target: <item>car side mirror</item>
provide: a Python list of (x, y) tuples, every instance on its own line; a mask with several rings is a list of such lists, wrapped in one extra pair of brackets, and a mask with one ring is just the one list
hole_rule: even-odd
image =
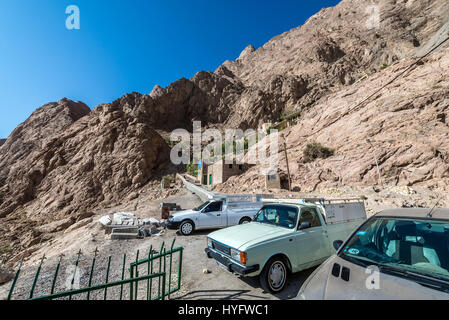
[(299, 230), (303, 230), (307, 229), (311, 227), (311, 223), (309, 222), (302, 222), (300, 226), (299, 225)]
[(341, 240), (337, 240), (333, 242), (333, 247), (336, 248), (334, 249), (338, 251), (343, 244), (343, 241)]

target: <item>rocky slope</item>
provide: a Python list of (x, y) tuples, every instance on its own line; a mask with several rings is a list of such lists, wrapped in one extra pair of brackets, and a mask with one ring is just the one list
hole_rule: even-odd
[(42, 147), (51, 136), (59, 134), (76, 121), (89, 113), (90, 108), (81, 102), (76, 103), (67, 99), (63, 99), (56, 103), (49, 103), (35, 110), (27, 120), (16, 128), (2, 146), (0, 150), (0, 187), (4, 185), (11, 169), (15, 166), (21, 166), (23, 161), (26, 159), (34, 152), (41, 149)]
[[(304, 112), (298, 124), (282, 132), (286, 139), (293, 186), (302, 191), (307, 192), (346, 186), (380, 186), (373, 153), (378, 157), (383, 183), (387, 186), (406, 186), (421, 187), (446, 193), (449, 188), (449, 126), (447, 120), (449, 109), (449, 47), (433, 54), (396, 81), (370, 100), (354, 109), (358, 104), (413, 63), (415, 59), (410, 59), (399, 62), (355, 85), (321, 99), (309, 110)], [(232, 178), (225, 184), (216, 188), (218, 192), (246, 192), (251, 191), (264, 192), (264, 177), (258, 173), (261, 166), (256, 166), (241, 176)], [(335, 150), (334, 156), (326, 159), (319, 159), (311, 163), (304, 163), (303, 149), (310, 142), (318, 142)], [(281, 171), (286, 172), (286, 163), (284, 155), (279, 153)]]
[[(384, 0), (376, 1), (380, 14), (380, 28), (370, 29), (365, 25), (370, 16), (366, 11), (370, 3), (358, 0), (345, 0), (335, 7), (324, 9), (309, 19), (306, 24), (276, 37), (257, 50), (250, 46), (244, 50), (238, 60), (225, 62), (221, 68), (225, 68), (247, 88), (243, 95), (248, 98), (240, 98), (237, 107), (227, 120), (228, 124), (236, 127), (246, 122), (254, 127), (265, 121), (278, 119), (279, 112), (285, 113), (306, 108), (312, 105), (320, 98), (353, 83), (364, 76), (376, 73), (381, 66), (388, 65), (405, 58), (423, 54), (428, 48), (444, 38), (449, 30), (449, 2), (439, 0), (409, 1)], [(265, 108), (252, 99), (256, 95), (270, 98), (278, 103), (270, 102)], [(220, 69), (215, 73), (221, 73)]]
[[(152, 180), (160, 176), (169, 163), (169, 147), (163, 139), (150, 125), (150, 111), (134, 105), (134, 95), (128, 95), (110, 104), (99, 105), (92, 112), (86, 107), (66, 100), (40, 108), (8, 138), (7, 143), (0, 149), (2, 168), (0, 191), (0, 230), (4, 236), (0, 241), (0, 247), (10, 256), (42, 241), (48, 240), (51, 233), (63, 230), (79, 220), (90, 216), (92, 209), (114, 203), (118, 203), (126, 198), (137, 197), (136, 192)], [(79, 111), (74, 117), (70, 117), (64, 122), (69, 111)]]
[(6, 141), (6, 139), (0, 139), (0, 148)]

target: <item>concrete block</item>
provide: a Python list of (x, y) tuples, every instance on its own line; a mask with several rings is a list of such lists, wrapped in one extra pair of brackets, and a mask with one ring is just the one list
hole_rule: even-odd
[(139, 228), (137, 226), (135, 227), (120, 227), (112, 228), (112, 232), (113, 234), (120, 233), (138, 233)]
[(111, 235), (111, 240), (124, 240), (137, 239), (138, 234), (134, 233), (114, 233), (112, 234)]

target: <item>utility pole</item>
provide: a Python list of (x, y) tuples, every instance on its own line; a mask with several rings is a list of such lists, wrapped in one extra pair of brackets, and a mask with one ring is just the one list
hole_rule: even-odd
[(286, 141), (284, 135), (282, 135), (283, 140), (284, 150), (286, 160), (286, 164), (288, 177), (288, 181), (289, 189), (287, 190), (291, 191), (291, 179), (289, 167), (289, 164), (287, 150)]
[(366, 142), (371, 145), (371, 146), (373, 149), (373, 154), (376, 164), (378, 176), (379, 181), (383, 189), (384, 189), (384, 185), (381, 176), (378, 161), (376, 156), (374, 147), (370, 139), (366, 139)]

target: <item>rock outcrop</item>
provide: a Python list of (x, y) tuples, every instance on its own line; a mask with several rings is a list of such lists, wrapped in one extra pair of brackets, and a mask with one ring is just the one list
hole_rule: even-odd
[[(9, 137), (7, 143), (0, 150), (2, 161), (7, 164), (11, 163), (11, 158), (18, 159), (17, 163), (9, 165), (2, 173), (2, 184), (0, 188), (0, 228), (3, 235), (0, 241), (0, 247), (12, 248), (11, 254), (24, 251), (29, 247), (49, 239), (49, 234), (64, 230), (82, 218), (86, 218), (86, 212), (97, 207), (119, 203), (132, 193), (141, 189), (144, 185), (160, 176), (169, 163), (169, 148), (165, 141), (151, 126), (151, 111), (141, 104), (135, 103), (137, 96), (130, 94), (110, 104), (100, 105), (89, 113), (88, 107), (63, 126), (60, 117), (53, 118), (55, 109), (59, 107), (61, 103), (44, 106), (36, 112)], [(19, 142), (29, 152), (12, 152)], [(71, 109), (66, 106), (61, 108), (57, 114), (61, 115)], [(50, 130), (41, 126), (55, 126), (54, 120), (60, 126)], [(72, 103), (64, 100), (63, 105)]]
[(90, 110), (88, 106), (81, 102), (74, 102), (65, 98), (56, 103), (50, 103), (43, 106), (34, 111), (28, 119), (13, 131), (0, 150), (0, 188), (4, 185), (11, 169), (15, 167), (20, 167), (25, 160), (34, 152), (40, 150), (50, 137), (61, 133), (76, 121), (88, 114)]
[(0, 148), (6, 141), (6, 139), (0, 139)]
[[(2, 168), (0, 195), (0, 217), (6, 216), (20, 206), (32, 202), (31, 206), (33, 211), (41, 215), (45, 213), (62, 217), (72, 213), (91, 208), (99, 203), (117, 200), (130, 192), (141, 187), (169, 161), (169, 148), (162, 138), (151, 126), (151, 111), (136, 102), (137, 96), (130, 94), (112, 103), (98, 106), (88, 116), (71, 118), (65, 125), (58, 119), (48, 119), (49, 113), (55, 111), (55, 105), (51, 104), (39, 109), (23, 124), (15, 130), (1, 150), (2, 162), (7, 163)], [(60, 128), (53, 128), (51, 134), (42, 129), (40, 115), (44, 117), (46, 124), (59, 124)], [(87, 115), (88, 109), (79, 114)], [(18, 164), (7, 166), (14, 161)]]

